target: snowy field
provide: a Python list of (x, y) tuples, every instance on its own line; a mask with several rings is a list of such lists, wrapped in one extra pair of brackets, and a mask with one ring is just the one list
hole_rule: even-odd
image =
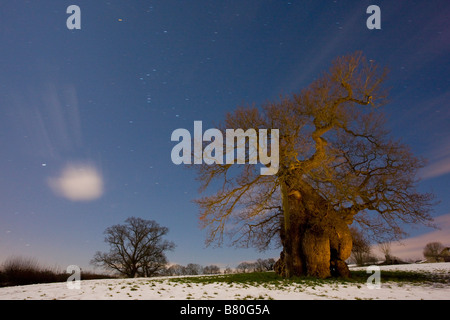
[[(0, 288), (0, 300), (109, 300), (113, 299), (128, 300), (132, 299), (145, 300), (149, 299), (178, 300), (192, 299), (197, 300), (212, 300), (216, 299), (229, 300), (254, 299), (297, 300), (344, 299), (418, 300), (422, 299), (429, 300), (450, 300), (450, 263), (434, 263), (432, 264), (419, 264), (384, 266), (380, 267), (380, 288), (370, 288), (364, 283), (334, 281), (298, 283), (291, 283), (281, 285), (270, 283), (251, 285), (244, 283), (203, 282), (191, 281), (188, 276), (181, 279), (172, 277), (123, 279), (87, 280), (81, 281), (79, 289), (69, 289), (66, 283), (41, 284)], [(447, 282), (405, 282), (383, 281), (383, 271), (389, 270), (413, 271), (447, 277)]]

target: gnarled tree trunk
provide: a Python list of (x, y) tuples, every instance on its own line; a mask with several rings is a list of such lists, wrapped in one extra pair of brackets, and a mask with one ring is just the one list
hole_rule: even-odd
[(346, 277), (350, 275), (345, 260), (350, 256), (352, 244), (350, 233), (347, 222), (328, 206), (325, 200), (321, 197), (307, 184), (299, 182), (282, 185), (282, 192), (284, 221), (281, 232), (283, 251), (275, 267), (275, 271), (285, 277), (299, 276), (303, 275), (326, 278), (332, 275)]
[(292, 199), (296, 200), (296, 198), (288, 195), (289, 191), (286, 186), (282, 186), (282, 191), (284, 218), (281, 233), (283, 248), (284, 267), (283, 276), (290, 277), (303, 275), (305, 271), (305, 262), (302, 253), (302, 245), (306, 216), (304, 210), (301, 210), (297, 201), (292, 201)]

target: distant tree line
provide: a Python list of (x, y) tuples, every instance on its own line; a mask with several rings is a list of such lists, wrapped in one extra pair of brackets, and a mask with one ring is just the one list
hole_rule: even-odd
[[(385, 258), (375, 256), (372, 252), (372, 244), (366, 235), (358, 229), (351, 227), (350, 229), (352, 236), (353, 245), (350, 259), (350, 262), (360, 266), (371, 264), (382, 264), (386, 265), (395, 264), (408, 263), (393, 255), (391, 247), (391, 242), (381, 242), (377, 244), (378, 249)], [(446, 247), (440, 242), (430, 242), (425, 245), (423, 252), (424, 260), (418, 260), (408, 259), (409, 262), (450, 262), (450, 247)]]
[(185, 266), (177, 264), (168, 265), (160, 270), (158, 274), (164, 276), (173, 276), (192, 275), (213, 274), (217, 274), (221, 273), (220, 267), (216, 265), (201, 266), (200, 264), (190, 263)]
[(242, 273), (253, 272), (260, 272), (269, 271), (273, 270), (274, 265), (276, 261), (272, 258), (267, 258), (269, 259), (258, 259), (254, 262), (241, 262), (236, 268), (236, 272)]
[(195, 263), (190, 263), (185, 266), (178, 264), (167, 265), (158, 272), (158, 275), (163, 276), (174, 276), (193, 275), (224, 274), (239, 273), (258, 272), (271, 271), (276, 261), (272, 258), (266, 259), (258, 259), (253, 262), (245, 261), (239, 263), (235, 269), (228, 266), (221, 270), (220, 266), (214, 265), (203, 266)]

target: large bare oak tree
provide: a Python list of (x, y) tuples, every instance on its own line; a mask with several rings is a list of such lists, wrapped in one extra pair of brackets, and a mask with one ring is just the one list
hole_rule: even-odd
[(161, 226), (153, 220), (147, 220), (135, 217), (131, 217), (125, 220), (125, 224), (119, 224), (108, 227), (105, 231), (105, 241), (110, 247), (110, 251), (105, 253), (100, 252), (96, 252), (91, 262), (94, 265), (117, 271), (126, 276), (132, 278), (138, 276), (152, 276), (167, 264), (167, 260), (164, 251), (171, 250), (175, 247), (174, 243), (163, 239), (163, 236), (167, 234), (169, 228)]
[(195, 200), (199, 206), (201, 225), (208, 230), (207, 243), (223, 244), (225, 234), (230, 234), (235, 245), (255, 246), (263, 250), (276, 241), (284, 248), (274, 269), (283, 276), (308, 275), (324, 278), (331, 275), (350, 276), (345, 261), (351, 254), (352, 242), (349, 225), (356, 224), (366, 232), (394, 239), (403, 236), (402, 223), (421, 223), (431, 225), (432, 194), (418, 192), (416, 174), (423, 165), (422, 159), (415, 157), (406, 145), (392, 138), (386, 127), (381, 107), (387, 104), (387, 93), (383, 85), (387, 72), (371, 60), (367, 60), (360, 51), (352, 54), (335, 59), (329, 70), (299, 93), (264, 105), (259, 108), (254, 106), (240, 107), (228, 114), (223, 124), (223, 133), (226, 128), (259, 129), (279, 129), (279, 169), (276, 175), (261, 175), (257, 165), (205, 164), (197, 166), (202, 193), (209, 186), (216, 188), (215, 192)]

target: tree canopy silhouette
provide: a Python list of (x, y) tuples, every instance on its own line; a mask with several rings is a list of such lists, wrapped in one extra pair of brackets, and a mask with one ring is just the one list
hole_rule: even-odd
[(260, 175), (258, 165), (205, 164), (197, 166), (202, 193), (214, 181), (220, 183), (216, 192), (195, 200), (199, 207), (201, 225), (208, 230), (207, 243), (223, 244), (225, 234), (229, 235), (235, 245), (253, 246), (263, 249), (274, 243), (284, 248), (274, 269), (284, 276), (303, 275), (326, 277), (333, 275), (348, 276), (349, 272), (345, 260), (351, 255), (352, 241), (348, 226), (354, 223), (364, 230), (377, 236), (384, 235), (388, 238), (401, 238), (404, 234), (401, 223), (419, 223), (430, 224), (433, 194), (417, 192), (416, 173), (424, 164), (423, 160), (414, 156), (408, 146), (390, 136), (380, 107), (387, 103), (388, 92), (383, 86), (387, 73), (386, 68), (380, 68), (373, 60), (367, 61), (361, 51), (335, 59), (329, 70), (299, 93), (261, 106), (240, 107), (227, 115), (221, 130), (236, 128), (261, 130), (268, 128), (279, 129), (279, 169), (276, 175)]
[(158, 272), (167, 262), (165, 251), (171, 250), (175, 247), (174, 243), (163, 239), (163, 236), (167, 234), (168, 228), (161, 226), (153, 220), (146, 220), (141, 218), (131, 217), (125, 220), (125, 224), (119, 224), (111, 226), (105, 230), (105, 241), (110, 247), (110, 251), (106, 253), (96, 252), (91, 262), (92, 264), (116, 271), (130, 278), (138, 276), (151, 276)]

